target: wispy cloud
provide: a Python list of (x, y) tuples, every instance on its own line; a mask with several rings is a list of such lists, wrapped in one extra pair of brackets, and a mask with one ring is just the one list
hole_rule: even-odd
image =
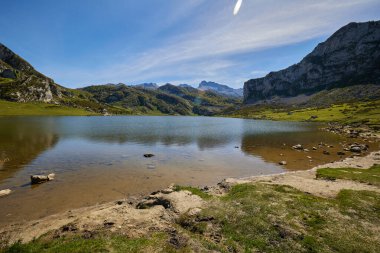
[(255, 70), (245, 73), (230, 74), (228, 69), (240, 67), (242, 62), (232, 56), (300, 42), (330, 34), (341, 26), (351, 21), (364, 21), (369, 18), (362, 14), (368, 9), (380, 7), (379, 0), (351, 0), (343, 1), (323, 0), (319, 1), (309, 0), (292, 0), (287, 1), (267, 0), (245, 1), (239, 14), (235, 17), (231, 13), (235, 2), (230, 0), (212, 1), (196, 1), (188, 1), (191, 5), (178, 5), (178, 9), (174, 10), (167, 19), (169, 23), (174, 23), (183, 18), (191, 19), (191, 25), (179, 33), (166, 37), (160, 46), (125, 56), (121, 62), (99, 67), (99, 69), (77, 70), (67, 70), (64, 75), (80, 76), (83, 84), (108, 82), (112, 81), (134, 83), (147, 81), (190, 82), (206, 79), (222, 82), (236, 86), (242, 86), (242, 80), (260, 75), (267, 71)]

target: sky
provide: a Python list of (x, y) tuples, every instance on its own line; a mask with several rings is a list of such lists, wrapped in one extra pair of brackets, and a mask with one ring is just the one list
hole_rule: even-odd
[(239, 89), (247, 80), (264, 76), (271, 71), (280, 70), (298, 62), (318, 44), (326, 39), (339, 28), (351, 22), (361, 22), (380, 19), (380, 0), (244, 0), (239, 13), (234, 17), (233, 12), (236, 0), (70, 0), (61, 1), (40, 0), (0, 0), (0, 41), (29, 62), (40, 72), (52, 78), (59, 84), (73, 88), (96, 84), (114, 83), (137, 84), (146, 82), (179, 84), (184, 83), (196, 86), (203, 80), (214, 81)]

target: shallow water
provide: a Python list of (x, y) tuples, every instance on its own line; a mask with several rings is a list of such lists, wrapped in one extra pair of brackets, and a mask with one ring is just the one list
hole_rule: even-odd
[[(9, 223), (38, 218), (68, 209), (101, 203), (134, 195), (147, 193), (165, 187), (171, 183), (199, 186), (214, 184), (227, 177), (241, 177), (282, 172), (286, 170), (308, 169), (318, 164), (329, 162), (340, 157), (322, 155), (320, 150), (309, 154), (292, 150), (290, 146), (301, 143), (310, 148), (322, 141), (334, 146), (330, 151), (335, 152), (341, 150), (339, 143), (345, 141), (342, 137), (318, 130), (318, 125), (307, 123), (263, 121), (240, 119), (200, 117), (154, 117), (124, 116), (122, 117), (18, 117), (0, 118), (0, 190), (9, 188), (13, 191), (11, 195), (0, 198), (0, 226)], [(56, 173), (56, 180), (37, 186), (30, 186), (30, 175)], [(288, 161), (287, 167), (278, 166), (280, 160)], [(146, 153), (155, 154), (153, 158), (142, 157)], [(314, 156), (311, 161), (305, 156)]]

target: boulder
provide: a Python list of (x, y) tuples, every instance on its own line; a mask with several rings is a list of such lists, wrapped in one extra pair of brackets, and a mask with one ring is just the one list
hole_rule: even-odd
[(161, 205), (166, 209), (170, 209), (177, 213), (182, 214), (187, 212), (191, 209), (195, 208), (199, 208), (203, 206), (204, 202), (199, 196), (195, 195), (188, 191), (166, 191), (170, 193), (165, 193), (164, 191), (160, 191), (153, 194), (148, 197), (140, 202), (137, 206), (138, 209), (147, 209), (154, 206)]
[(39, 184), (53, 180), (54, 180), (55, 174), (53, 173), (46, 175), (32, 175), (31, 178), (31, 182), (32, 186), (34, 184)]

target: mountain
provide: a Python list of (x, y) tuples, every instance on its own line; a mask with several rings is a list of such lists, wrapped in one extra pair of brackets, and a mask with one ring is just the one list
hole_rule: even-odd
[(8, 100), (21, 102), (36, 101), (48, 102), (52, 101), (54, 96), (61, 96), (58, 86), (54, 82), (54, 81), (35, 70), (30, 64), (2, 44), (0, 44), (0, 83), (1, 87), (0, 92), (0, 97)]
[(213, 115), (231, 106), (235, 106), (241, 102), (239, 99), (227, 98), (210, 91), (201, 91), (190, 86), (180, 87), (169, 84), (164, 85), (160, 87), (154, 83), (148, 83), (132, 86), (128, 86), (122, 83), (117, 84), (95, 85), (79, 89), (72, 89), (66, 88), (55, 83), (53, 79), (49, 78), (37, 71), (26, 61), (6, 47), (0, 43), (0, 99), (18, 102), (43, 102), (52, 104), (52, 106), (58, 106), (63, 105), (71, 107), (80, 108), (93, 112), (103, 113), (107, 112), (115, 114), (163, 114), (186, 115)]
[(141, 87), (121, 85), (101, 85), (85, 87), (80, 90), (90, 93), (98, 101), (118, 108), (122, 108), (128, 110), (133, 114), (165, 114), (190, 115), (194, 114), (201, 115), (213, 115), (229, 107), (239, 104), (240, 100), (224, 97), (210, 91), (203, 91), (190, 87), (180, 87), (170, 84), (166, 84), (155, 90), (151, 89), (146, 89)]
[(179, 84), (178, 87), (187, 88), (194, 88), (190, 85), (186, 84)]
[(154, 90), (158, 88), (159, 86), (155, 83), (144, 83), (142, 84), (138, 84), (133, 86), (138, 87), (146, 89), (152, 89)]
[(226, 85), (224, 85), (213, 82), (211, 82), (203, 81), (199, 84), (198, 89), (203, 90), (210, 90), (225, 96), (234, 97), (238, 98), (243, 97), (243, 90), (242, 88), (238, 89), (234, 89)]
[(105, 109), (110, 112), (115, 113), (123, 113), (123, 111), (98, 102), (89, 93), (63, 87), (55, 83), (54, 80), (42, 74), (34, 69), (32, 65), (16, 54), (4, 45), (0, 43), (0, 99), (17, 102), (39, 102), (50, 103), (56, 106), (63, 105), (71, 107), (82, 108), (92, 112), (102, 113)]
[(248, 104), (279, 99), (280, 101), (291, 100), (295, 102), (300, 101), (304, 102), (313, 97), (316, 93), (328, 90), (356, 85), (372, 85), (376, 90), (380, 82), (380, 21), (373, 21), (362, 23), (351, 23), (343, 27), (336, 32), (324, 42), (320, 44), (300, 62), (285, 69), (276, 72), (272, 72), (263, 78), (253, 79), (244, 83), (244, 103)]

